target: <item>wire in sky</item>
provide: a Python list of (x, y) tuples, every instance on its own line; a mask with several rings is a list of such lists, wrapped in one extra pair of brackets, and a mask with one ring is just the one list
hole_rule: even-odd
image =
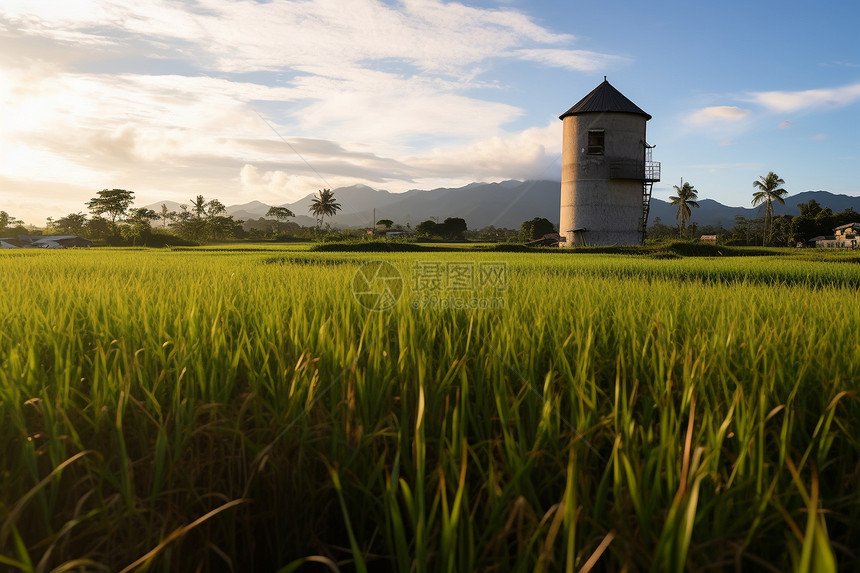
[(331, 186), (325, 179), (283, 136), (275, 129), (273, 125), (254, 109), (254, 112), (289, 148), (322, 180), (326, 188), (331, 188)]

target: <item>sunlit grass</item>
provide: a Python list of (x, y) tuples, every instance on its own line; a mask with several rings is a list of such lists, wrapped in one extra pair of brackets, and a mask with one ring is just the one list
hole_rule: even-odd
[[(600, 254), (394, 253), (383, 256), (402, 271), (408, 289), (390, 312), (369, 312), (358, 304), (349, 289), (360, 263), (381, 258), (380, 254), (306, 253), (307, 246), (287, 244), (241, 249), (160, 250), (2, 253), (0, 259), (0, 406), (2, 435), (0, 565), (15, 570), (47, 570), (65, 563), (109, 571), (144, 562), (158, 570), (273, 571), (329, 563), (347, 570), (451, 571), (606, 570), (790, 569), (822, 571), (836, 561), (843, 570), (857, 566), (860, 450), (857, 395), (860, 269), (854, 264), (789, 256), (672, 259)], [(482, 310), (413, 309), (412, 264), (419, 261), (507, 262), (506, 307)]]

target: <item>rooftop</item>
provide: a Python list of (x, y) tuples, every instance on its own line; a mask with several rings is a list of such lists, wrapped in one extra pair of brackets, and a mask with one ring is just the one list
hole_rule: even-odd
[(652, 117), (631, 101), (608, 82), (605, 77), (603, 82), (558, 118), (563, 119), (568, 116), (599, 112), (626, 113), (644, 115), (648, 121)]

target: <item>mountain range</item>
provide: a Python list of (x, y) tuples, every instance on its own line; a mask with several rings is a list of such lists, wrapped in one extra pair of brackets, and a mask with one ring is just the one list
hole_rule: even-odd
[[(335, 199), (343, 206), (335, 217), (326, 219), (333, 227), (348, 228), (370, 227), (375, 220), (391, 219), (395, 224), (415, 226), (426, 219), (436, 219), (440, 222), (449, 217), (462, 217), (470, 229), (479, 229), (490, 225), (518, 230), (522, 222), (541, 216), (557, 225), (559, 220), (560, 182), (539, 179), (534, 181), (507, 181), (496, 183), (474, 183), (458, 188), (442, 188), (431, 190), (413, 190), (402, 193), (392, 193), (362, 185), (356, 185), (334, 189)], [(737, 207), (724, 205), (712, 199), (700, 199), (698, 209), (694, 209), (690, 223), (732, 228), (736, 216), (751, 218), (763, 216), (763, 207)], [(850, 207), (860, 212), (860, 197), (834, 194), (824, 191), (807, 191), (785, 198), (785, 205), (774, 204), (774, 215), (799, 215), (798, 205), (813, 200), (837, 213)], [(254, 220), (264, 217), (270, 206), (257, 200), (248, 203), (228, 206), (227, 213), (239, 220)], [(289, 220), (304, 226), (316, 225), (315, 219), (308, 212), (314, 193), (294, 202), (277, 205), (288, 208), (297, 215)], [(652, 197), (649, 225), (659, 218), (663, 224), (674, 225), (678, 208), (665, 201)], [(160, 213), (162, 203), (171, 211), (179, 211), (179, 202), (165, 201), (145, 206)]]

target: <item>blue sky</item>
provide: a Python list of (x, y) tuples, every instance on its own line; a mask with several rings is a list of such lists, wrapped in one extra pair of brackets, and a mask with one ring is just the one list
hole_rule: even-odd
[(360, 183), (396, 192), (510, 179), (560, 178), (561, 123), (557, 117), (602, 81), (603, 76), (649, 114), (648, 139), (663, 167), (663, 181), (655, 186), (655, 197), (666, 198), (682, 177), (699, 189), (699, 196), (732, 205), (750, 205), (752, 181), (771, 170), (783, 177), (791, 194), (818, 189), (860, 196), (855, 166), (860, 164), (860, 150), (855, 133), (860, 121), (860, 44), (855, 37), (860, 8), (849, 2), (591, 2), (318, 0), (257, 2), (249, 0), (151, 0), (137, 7), (124, 0), (5, 0), (0, 7), (0, 208), (32, 224), (81, 210), (98, 189), (119, 187), (134, 190), (140, 205), (161, 200), (184, 202), (199, 194), (230, 204), (259, 200), (271, 204), (287, 203), (319, 189)]

